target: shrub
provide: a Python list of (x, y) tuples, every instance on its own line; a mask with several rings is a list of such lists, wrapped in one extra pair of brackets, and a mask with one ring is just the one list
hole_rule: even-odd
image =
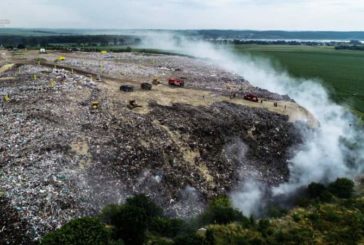
[(336, 181), (330, 184), (329, 183), (328, 189), (332, 194), (340, 198), (351, 198), (354, 192), (354, 182), (346, 178), (338, 178)]
[(132, 206), (140, 208), (144, 210), (148, 218), (156, 217), (158, 216), (162, 216), (163, 214), (163, 210), (147, 197), (143, 194), (139, 194), (141, 195), (136, 195), (133, 197), (129, 198), (126, 200), (126, 204)]
[(295, 228), (290, 230), (284, 234), (283, 242), (298, 244), (309, 244), (313, 239), (313, 232), (311, 229), (307, 228)]
[(102, 214), (103, 219), (110, 221), (107, 223), (113, 226), (113, 239), (122, 239), (128, 244), (143, 244), (145, 237), (145, 233), (147, 226), (147, 216), (144, 210), (138, 207), (127, 205), (117, 206), (114, 205), (106, 207), (103, 211)]
[(148, 237), (148, 242), (145, 244), (152, 245), (174, 245), (174, 241), (163, 237), (158, 237), (158, 236), (156, 237)]
[(202, 224), (226, 224), (234, 222), (241, 222), (243, 226), (248, 226), (251, 224), (250, 223), (249, 219), (245, 217), (242, 213), (235, 209), (231, 207), (231, 204), (228, 198), (218, 198), (212, 202), (204, 213), (202, 214), (201, 219)]
[(177, 236), (174, 240), (174, 244), (177, 245), (199, 245), (203, 244), (203, 242), (202, 238), (200, 238), (194, 233), (188, 233), (190, 234), (185, 234)]
[(176, 236), (180, 233), (185, 229), (187, 225), (184, 221), (177, 219), (172, 219), (164, 217), (156, 217), (151, 220), (148, 230), (152, 233), (154, 233), (163, 236), (172, 238)]
[(120, 205), (112, 204), (110, 204), (103, 208), (102, 212), (100, 216), (103, 222), (107, 224), (111, 224), (116, 215), (118, 215), (119, 211), (121, 207)]
[(309, 184), (307, 190), (308, 194), (310, 198), (315, 199), (319, 198), (326, 189), (326, 188), (323, 184), (312, 182), (314, 183)]
[(278, 218), (282, 217), (287, 214), (287, 210), (281, 207), (274, 205), (272, 205), (267, 208), (267, 212), (268, 216), (274, 218)]
[(97, 218), (92, 218), (88, 217), (74, 220), (65, 225), (61, 228), (44, 236), (40, 243), (40, 244), (45, 245), (72, 244), (78, 244), (82, 245), (93, 244), (108, 244), (108, 233), (104, 226)]
[[(313, 182), (307, 188), (307, 193), (310, 199), (314, 199), (323, 202), (330, 202), (333, 200), (333, 196), (327, 188), (322, 184)], [(307, 207), (308, 205), (304, 206)]]
[(20, 44), (16, 47), (19, 49), (25, 49), (27, 47), (23, 44)]
[[(153, 219), (157, 217), (161, 217), (163, 213), (163, 210), (148, 198), (144, 195), (138, 195), (127, 199), (125, 205), (109, 205), (103, 209), (101, 217), (104, 222), (113, 226), (113, 238), (117, 239), (122, 238), (128, 245), (129, 243), (136, 244), (142, 244), (145, 239), (145, 232)], [(173, 229), (178, 229), (171, 226), (178, 224), (171, 222), (169, 225), (167, 219), (163, 220), (161, 219), (154, 223), (153, 229), (155, 229), (159, 232), (166, 233), (174, 233)]]
[(325, 190), (325, 191), (321, 193), (320, 197), (320, 201), (325, 202), (331, 202), (333, 199), (333, 195), (327, 190)]
[(258, 232), (259, 230), (262, 234), (264, 233), (269, 229), (271, 225), (270, 226), (270, 221), (266, 219), (263, 219), (259, 220), (257, 228)]

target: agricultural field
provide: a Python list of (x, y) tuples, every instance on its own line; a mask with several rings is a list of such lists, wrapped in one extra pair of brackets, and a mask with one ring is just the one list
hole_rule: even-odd
[(238, 45), (234, 47), (238, 52), (271, 59), (274, 66), (279, 69), (287, 70), (292, 76), (300, 78), (317, 78), (321, 80), (323, 84), (328, 90), (332, 99), (342, 104), (347, 104), (354, 112), (362, 117), (364, 116), (364, 51), (335, 50), (334, 47), (289, 46), (270, 45)]

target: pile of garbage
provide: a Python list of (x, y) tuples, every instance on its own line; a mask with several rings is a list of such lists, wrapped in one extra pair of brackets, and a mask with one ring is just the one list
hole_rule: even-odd
[(80, 170), (78, 157), (71, 153), (70, 143), (78, 134), (70, 120), (76, 120), (80, 115), (70, 115), (72, 109), (69, 105), (66, 97), (80, 87), (93, 90), (93, 83), (85, 77), (70, 74), (62, 70), (53, 70), (41, 67), (31, 66), (23, 66), (15, 71), (12, 71), (2, 76), (15, 76), (17, 80), (2, 81), (0, 95), (9, 95), (10, 101), (2, 104), (0, 121), (2, 140), (0, 144), (0, 188), (9, 200), (12, 206), (32, 228), (32, 237), (38, 237), (47, 231), (59, 227), (74, 217), (78, 217), (90, 212), (88, 204), (80, 199), (84, 198), (82, 193), (78, 193), (78, 186)]
[[(53, 69), (32, 65), (22, 65), (0, 75), (4, 78), (12, 76), (12, 80), (0, 79), (0, 96), (9, 96), (10, 100), (1, 104), (0, 131), (2, 138), (0, 142), (0, 196), (8, 202), (0, 202), (0, 210), (11, 209), (18, 214), (28, 235), (34, 240), (75, 218), (96, 213), (108, 203), (121, 203), (130, 195), (145, 193), (165, 209), (169, 216), (190, 217), (200, 213), (208, 200), (219, 195), (229, 193), (245, 173), (247, 177), (252, 169), (258, 174), (260, 179), (269, 185), (277, 185), (289, 177), (287, 162), (292, 149), (301, 142), (301, 137), (287, 116), (279, 115), (268, 111), (225, 102), (217, 102), (209, 106), (194, 106), (186, 104), (161, 105), (156, 102), (150, 103), (150, 113), (139, 114), (129, 109), (123, 97), (110, 96), (110, 91), (90, 78), (60, 69)], [(138, 61), (144, 64), (145, 60), (162, 63), (174, 60), (169, 57), (150, 56)], [(5, 223), (7, 232), (14, 228)], [(170, 72), (184, 72), (188, 63), (182, 70)]]

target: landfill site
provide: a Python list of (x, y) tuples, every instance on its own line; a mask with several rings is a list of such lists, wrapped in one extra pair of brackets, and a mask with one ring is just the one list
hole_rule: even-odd
[(15, 52), (0, 50), (0, 94), (1, 98), (0, 117), (0, 233), (1, 242), (14, 241), (21, 243), (37, 240), (46, 233), (60, 227), (72, 219), (95, 214), (107, 204), (122, 203), (127, 197), (142, 192), (163, 207), (168, 216), (187, 218), (201, 213), (207, 201), (217, 196), (233, 192), (239, 182), (252, 176), (269, 186), (281, 184), (289, 178), (288, 160), (302, 141), (302, 136), (296, 126), (315, 127), (317, 123), (310, 113), (285, 95), (279, 95), (253, 86), (242, 77), (218, 67), (208, 61), (184, 56), (135, 53), (94, 53), (74, 52), (70, 53), (29, 51)]

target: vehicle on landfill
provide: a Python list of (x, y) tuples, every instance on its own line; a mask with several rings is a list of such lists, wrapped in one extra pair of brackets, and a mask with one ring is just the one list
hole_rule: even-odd
[(142, 106), (137, 104), (136, 100), (130, 100), (128, 105), (127, 106), (128, 108), (132, 110), (139, 107), (143, 107)]
[(255, 102), (259, 102), (259, 100), (257, 96), (253, 94), (249, 93), (249, 94), (244, 95), (244, 99), (250, 101)]
[(159, 79), (155, 78), (154, 78), (152, 82), (153, 85), (159, 85), (160, 83)]
[(6, 103), (10, 101), (10, 96), (8, 95), (4, 95), (3, 98), (3, 102)]
[(93, 110), (94, 111), (99, 109), (100, 107), (100, 103), (98, 101), (94, 101), (92, 102), (91, 103), (91, 110)]
[(170, 86), (183, 87), (184, 87), (184, 81), (182, 79), (174, 78), (169, 78), (168, 83)]
[(127, 92), (133, 92), (134, 90), (134, 86), (130, 85), (121, 85), (120, 87), (120, 91)]
[(152, 90), (152, 84), (148, 83), (142, 83), (141, 85), (141, 89), (144, 90)]

